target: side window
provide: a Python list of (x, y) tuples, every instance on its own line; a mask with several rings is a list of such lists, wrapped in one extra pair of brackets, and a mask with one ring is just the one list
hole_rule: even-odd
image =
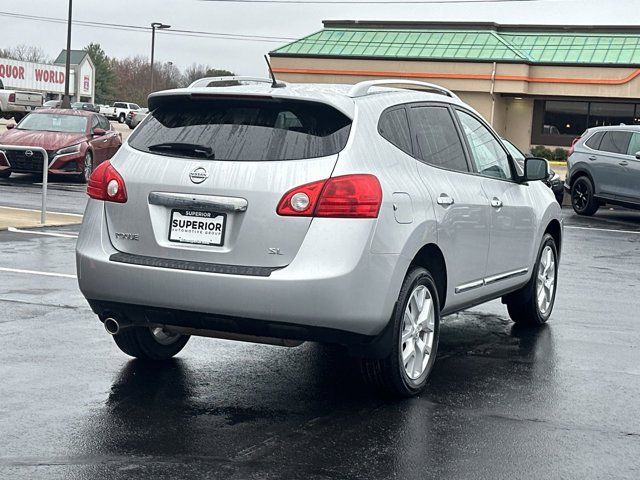
[(391, 110), (387, 110), (383, 112), (379, 120), (378, 127), (378, 131), (382, 137), (407, 154), (412, 155), (411, 140), (406, 112), (404, 108), (399, 108)]
[(98, 118), (100, 128), (102, 128), (107, 131), (111, 129), (111, 126), (108, 119), (102, 115), (101, 114)]
[(136, 104), (129, 104), (129, 108), (134, 110), (138, 110), (141, 108)]
[(95, 128), (99, 128), (99, 121), (98, 116), (94, 115), (91, 118), (91, 130), (92, 132)]
[(461, 140), (458, 135), (456, 127), (448, 108), (435, 106), (411, 107), (411, 118), (413, 135), (415, 136), (416, 156), (424, 162), (435, 166), (458, 171), (469, 172)]
[(603, 138), (604, 134), (604, 132), (600, 131), (601, 132), (597, 132), (588, 139), (585, 143), (590, 148), (595, 150), (599, 150), (602, 138)]
[(640, 152), (640, 133), (633, 133), (632, 136), (627, 152), (628, 155), (636, 156), (636, 154)]
[(463, 111), (457, 109), (457, 113), (468, 141), (471, 151), (472, 159), (479, 174), (486, 176), (502, 179), (512, 179), (511, 168), (507, 154), (493, 135), (490, 130), (483, 125), (478, 119)]
[(606, 131), (601, 142), (599, 150), (617, 154), (626, 154), (631, 140), (631, 132), (619, 131)]

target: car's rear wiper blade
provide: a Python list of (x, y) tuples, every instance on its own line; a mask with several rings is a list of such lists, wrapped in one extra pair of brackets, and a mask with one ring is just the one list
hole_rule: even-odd
[(149, 151), (158, 150), (171, 150), (194, 154), (203, 156), (207, 158), (214, 158), (214, 152), (212, 148), (206, 145), (195, 144), (179, 142), (166, 142), (164, 143), (154, 144), (147, 147)]

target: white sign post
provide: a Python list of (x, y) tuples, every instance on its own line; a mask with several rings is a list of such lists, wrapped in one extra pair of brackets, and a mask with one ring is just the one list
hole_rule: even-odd
[(18, 146), (12, 145), (0, 145), (0, 151), (4, 154), (7, 150), (11, 150), (39, 152), (43, 155), (42, 192), (42, 197), (40, 223), (42, 224), (46, 224), (46, 214), (47, 194), (48, 178), (49, 160), (47, 151), (41, 147)]

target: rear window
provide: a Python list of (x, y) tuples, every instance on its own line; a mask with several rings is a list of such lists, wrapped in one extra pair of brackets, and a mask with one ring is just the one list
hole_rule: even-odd
[(208, 101), (190, 101), (182, 99), (161, 106), (150, 113), (149, 118), (136, 129), (129, 139), (130, 146), (136, 149), (156, 154), (172, 156), (191, 156), (177, 149), (157, 149), (160, 144), (187, 144), (205, 147), (211, 152), (207, 159), (235, 161), (270, 161), (315, 158), (336, 154), (346, 146), (352, 121), (339, 111), (327, 105), (309, 101), (265, 99), (240, 100), (236, 99), (215, 99)]
[(600, 148), (600, 144), (603, 136), (604, 136), (604, 132), (600, 131), (598, 132), (597, 132), (588, 139), (585, 143), (586, 145), (592, 149), (597, 150)]

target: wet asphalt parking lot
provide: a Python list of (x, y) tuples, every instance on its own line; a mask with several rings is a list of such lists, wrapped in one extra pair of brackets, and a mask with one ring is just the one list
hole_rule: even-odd
[[(514, 328), (499, 300), (444, 319), (437, 362), (427, 392), (418, 398), (400, 401), (382, 398), (362, 385), (355, 362), (335, 348), (310, 343), (291, 349), (194, 337), (174, 361), (151, 365), (125, 357), (115, 346), (81, 296), (75, 278), (74, 247), (78, 226), (48, 228), (25, 232), (0, 232), (0, 333), (0, 479), (203, 478), (246, 479), (539, 479), (640, 479), (640, 212), (604, 209), (591, 219), (579, 218), (565, 207), (565, 236), (555, 311), (548, 325), (539, 329)], [(40, 187), (29, 177), (0, 181), (0, 205), (38, 208)], [(50, 207), (54, 210), (81, 214), (85, 201), (82, 184), (58, 184), (50, 188)]]

